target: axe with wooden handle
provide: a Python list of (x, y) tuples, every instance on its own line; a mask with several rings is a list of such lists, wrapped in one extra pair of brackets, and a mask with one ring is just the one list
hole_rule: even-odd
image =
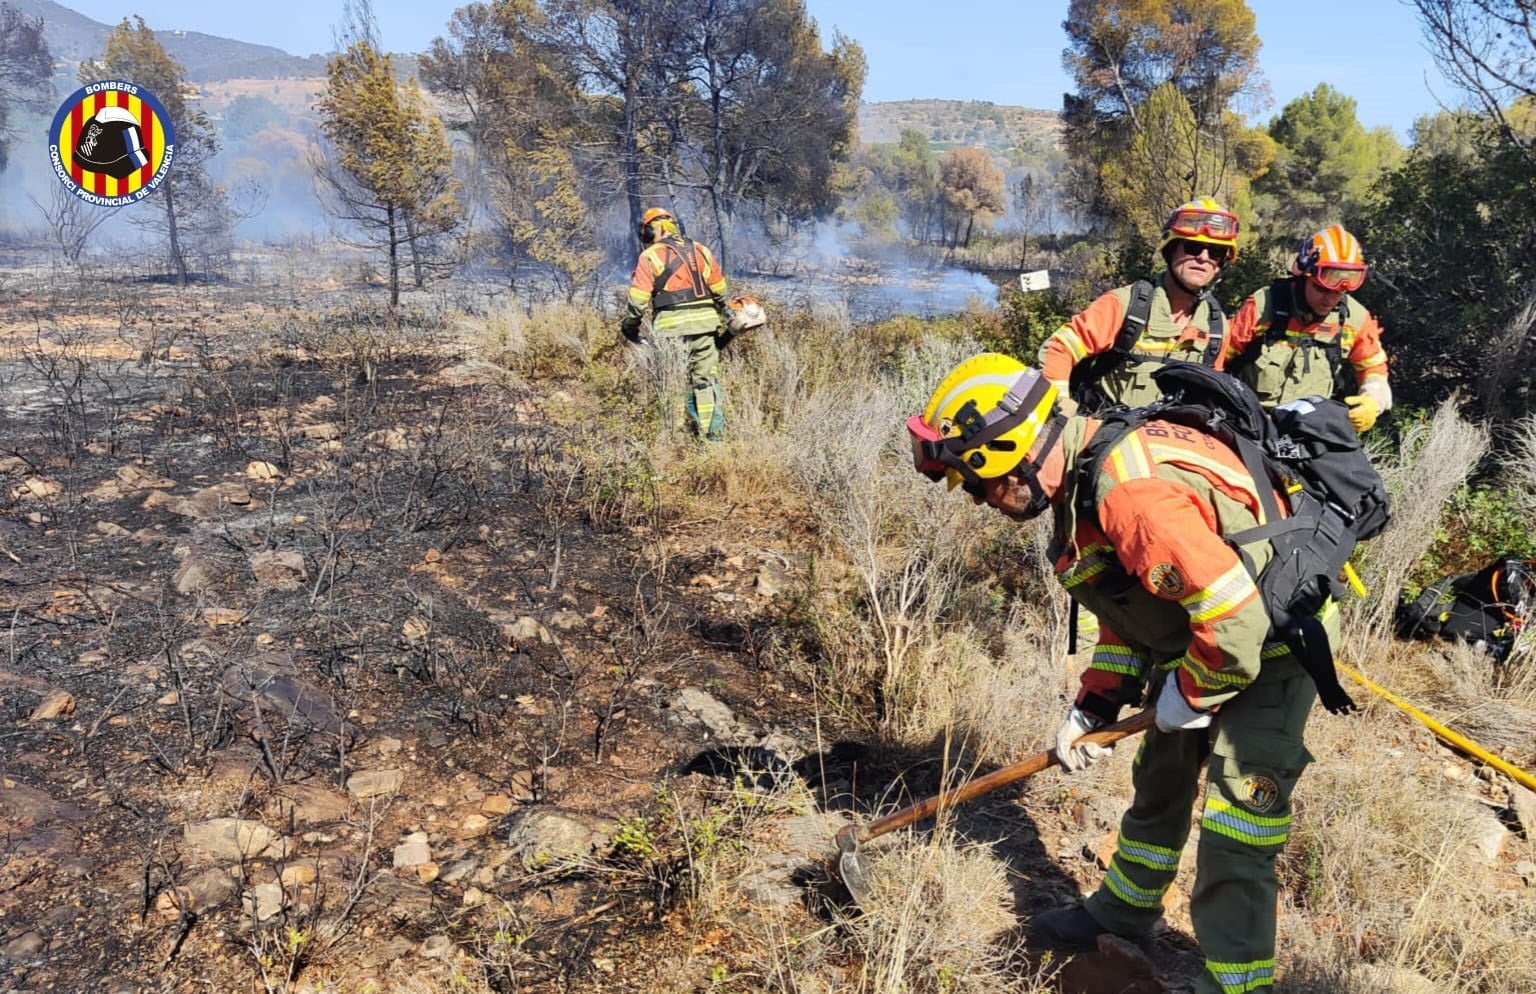
[[(870, 893), (864, 873), (858, 859), (858, 844), (908, 826), (942, 811), (1028, 777), (1060, 762), (1054, 750), (1045, 750), (959, 786), (908, 806), (866, 825), (850, 824), (839, 830), (835, 837), (838, 875), (857, 904), (865, 904)], [(1146, 730), (1155, 724), (1154, 709), (1147, 709), (1120, 721), (1089, 732), (1075, 741), (1109, 745)]]

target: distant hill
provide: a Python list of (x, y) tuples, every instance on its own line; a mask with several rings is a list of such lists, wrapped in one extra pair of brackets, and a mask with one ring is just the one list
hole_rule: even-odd
[(985, 101), (965, 101), (925, 99), (860, 104), (858, 126), (861, 140), (866, 143), (888, 143), (897, 141), (903, 129), (914, 129), (923, 134), (936, 147), (979, 146), (998, 153), (1017, 148), (1037, 154), (1056, 149), (1060, 143), (1060, 119), (1055, 111), (997, 104)]
[[(297, 57), (271, 46), (252, 44), (196, 32), (177, 30), (174, 25), (161, 25), (146, 21), (168, 53), (185, 67), (189, 81), (198, 82), (246, 78), (273, 79), (325, 76), (325, 59), (319, 55)], [(6, 0), (10, 5), (31, 16), (43, 18), (44, 34), (54, 59), (67, 64), (59, 73), (73, 81), (75, 64), (101, 53), (107, 36), (116, 25), (101, 23), (50, 0)]]

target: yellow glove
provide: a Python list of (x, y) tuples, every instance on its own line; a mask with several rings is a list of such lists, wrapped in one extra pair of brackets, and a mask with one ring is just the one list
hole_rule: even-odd
[(1345, 397), (1344, 401), (1349, 408), (1348, 415), (1350, 422), (1357, 432), (1362, 434), (1374, 425), (1380, 413), (1379, 404), (1372, 398), (1364, 394)]

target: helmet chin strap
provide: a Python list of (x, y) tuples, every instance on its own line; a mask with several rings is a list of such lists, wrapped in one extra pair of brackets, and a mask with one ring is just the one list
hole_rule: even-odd
[(1040, 443), (1037, 447), (1037, 461), (1026, 456), (1012, 472), (1029, 487), (1031, 494), (1030, 503), (1020, 517), (1033, 518), (1047, 510), (1050, 505), (1051, 496), (1045, 492), (1039, 478), (1040, 468), (1054, 446), (1066, 423), (1066, 418), (1058, 412), (1050, 416)]

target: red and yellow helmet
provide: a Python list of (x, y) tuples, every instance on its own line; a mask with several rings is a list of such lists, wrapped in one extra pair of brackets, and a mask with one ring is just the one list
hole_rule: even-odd
[(1311, 235), (1302, 241), (1289, 269), (1293, 276), (1305, 276), (1325, 291), (1334, 292), (1354, 292), (1362, 286), (1366, 278), (1367, 268), (1359, 241), (1341, 225), (1334, 224)]
[(1224, 248), (1228, 251), (1227, 262), (1237, 259), (1239, 223), (1237, 218), (1212, 197), (1199, 197), (1181, 205), (1171, 213), (1163, 229), (1163, 239), (1158, 250), (1166, 255), (1169, 246), (1176, 240), (1194, 241)]
[(965, 360), (944, 377), (928, 401), (922, 414), (907, 419), (915, 468), (934, 480), (945, 478), (951, 489), (960, 484), (978, 493), (982, 480), (1004, 476), (1017, 468), (1037, 442), (1054, 409), (1058, 390), (1037, 371), (1004, 354), (986, 353)]
[(642, 243), (649, 244), (655, 240), (660, 234), (668, 230), (668, 225), (673, 233), (677, 231), (676, 221), (672, 214), (663, 208), (653, 207), (646, 210), (642, 216), (638, 231), (638, 237)]

